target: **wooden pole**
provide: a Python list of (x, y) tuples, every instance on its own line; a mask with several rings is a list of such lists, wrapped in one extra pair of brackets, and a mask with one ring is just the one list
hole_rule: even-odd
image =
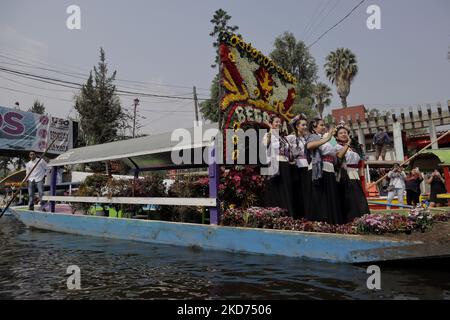
[(199, 119), (198, 112), (198, 100), (197, 95), (196, 88), (197, 87), (193, 86), (194, 105), (195, 113), (196, 125), (197, 127)]
[[(432, 145), (440, 140), (446, 136), (450, 133), (450, 130), (447, 131), (447, 132), (442, 135), (434, 141), (431, 142), (411, 157), (399, 165), (402, 166), (403, 166), (411, 161), (420, 154), (427, 149)], [(376, 181), (370, 184), (370, 186), (375, 185), (381, 182), (387, 175), (386, 173), (385, 175), (380, 178)]]

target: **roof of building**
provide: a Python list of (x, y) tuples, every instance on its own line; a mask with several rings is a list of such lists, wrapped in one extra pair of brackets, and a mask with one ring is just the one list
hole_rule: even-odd
[(365, 105), (358, 105), (356, 106), (352, 106), (345, 108), (340, 108), (332, 109), (331, 112), (336, 121), (348, 121), (349, 119), (352, 121), (358, 121), (356, 120), (364, 121), (366, 118), (366, 110), (364, 106)]

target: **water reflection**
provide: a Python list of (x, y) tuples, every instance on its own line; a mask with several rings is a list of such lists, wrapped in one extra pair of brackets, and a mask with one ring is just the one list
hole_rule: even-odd
[[(321, 263), (288, 258), (238, 254), (229, 254), (220, 252), (196, 250), (186, 248), (98, 238), (27, 229), (11, 216), (0, 219), (0, 298), (5, 299), (230, 299), (413, 299), (448, 299), (450, 295), (450, 278), (448, 269), (430, 271), (425, 267), (416, 268), (409, 266), (382, 267), (382, 291), (369, 291), (366, 286), (367, 275), (364, 267), (340, 264)], [(81, 290), (68, 290), (66, 284), (67, 278), (66, 271), (68, 266), (74, 264), (81, 268)]]

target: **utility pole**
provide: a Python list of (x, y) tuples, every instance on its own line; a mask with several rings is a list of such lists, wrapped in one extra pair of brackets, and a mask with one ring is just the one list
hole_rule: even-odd
[(196, 125), (198, 125), (199, 118), (198, 117), (198, 100), (196, 91), (196, 87), (194, 86), (193, 88), (194, 102), (195, 113)]
[(133, 138), (135, 138), (135, 134), (136, 120), (136, 110), (139, 103), (139, 99), (137, 98), (135, 99), (134, 100), (134, 109), (133, 126)]

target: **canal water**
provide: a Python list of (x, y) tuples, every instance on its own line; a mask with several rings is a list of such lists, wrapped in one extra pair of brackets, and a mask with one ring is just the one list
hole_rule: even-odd
[[(225, 253), (143, 243), (96, 238), (29, 229), (11, 216), (5, 216), (0, 221), (0, 299), (450, 299), (450, 270), (444, 262), (421, 265), (412, 264), (391, 266), (381, 266), (381, 290), (369, 290), (366, 283), (369, 276), (366, 272), (366, 267), (338, 264), (321, 263), (289, 258)], [(67, 286), (67, 268), (73, 264), (80, 268), (81, 290), (69, 290)]]

